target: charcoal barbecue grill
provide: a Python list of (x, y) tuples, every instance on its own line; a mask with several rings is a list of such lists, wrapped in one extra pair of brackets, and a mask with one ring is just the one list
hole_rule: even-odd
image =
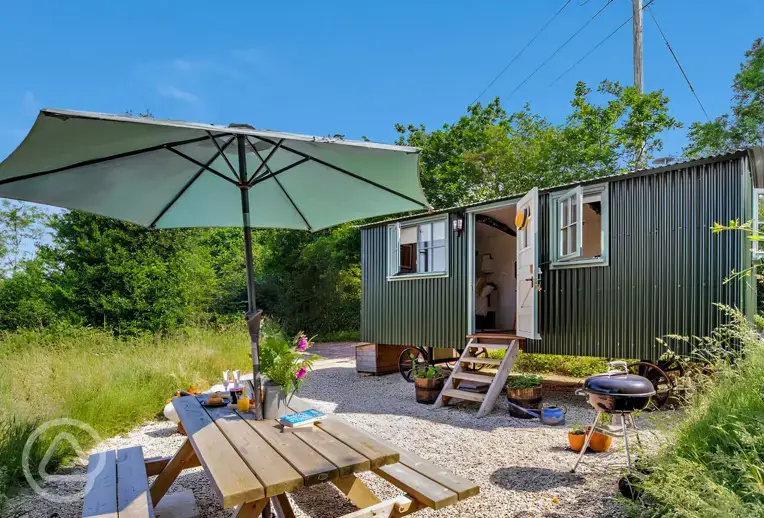
[[(591, 376), (585, 379), (583, 388), (577, 390), (575, 394), (586, 396), (590, 405), (598, 412), (586, 436), (585, 442), (577, 460), (570, 472), (574, 472), (586, 452), (592, 436), (595, 431), (616, 437), (623, 436), (627, 459), (627, 466), (631, 469), (631, 461), (629, 449), (629, 428), (633, 431), (639, 443), (638, 431), (632, 413), (644, 409), (648, 404), (651, 398), (656, 392), (651, 381), (644, 377), (629, 373), (626, 362), (609, 362), (609, 372)], [(598, 424), (603, 414), (620, 415), (621, 427), (620, 433), (611, 427), (599, 427)]]

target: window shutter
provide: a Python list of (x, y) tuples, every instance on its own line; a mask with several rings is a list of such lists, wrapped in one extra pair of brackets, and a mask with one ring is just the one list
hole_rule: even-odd
[(387, 228), (387, 276), (393, 276), (397, 274), (400, 262), (399, 252), (400, 254), (399, 233), (399, 224), (390, 224)]

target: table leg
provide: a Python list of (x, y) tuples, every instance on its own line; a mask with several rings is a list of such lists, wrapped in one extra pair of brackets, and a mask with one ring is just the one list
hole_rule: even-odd
[(189, 440), (186, 438), (184, 442), (172, 458), (158, 475), (152, 484), (150, 490), (152, 504), (155, 508), (159, 502), (169, 489), (178, 476), (190, 464), (195, 463), (198, 465), (195, 452)]
[(361, 509), (377, 504), (381, 502), (379, 498), (355, 475), (351, 474), (337, 479), (333, 481), (334, 485), (348, 497), (354, 505)]
[(248, 502), (240, 505), (235, 508), (232, 518), (258, 518), (270, 500), (269, 498), (264, 498), (254, 502)]
[(284, 518), (295, 518), (295, 514), (288, 499), (286, 494), (283, 493), (276, 496), (278, 504), (281, 509)]

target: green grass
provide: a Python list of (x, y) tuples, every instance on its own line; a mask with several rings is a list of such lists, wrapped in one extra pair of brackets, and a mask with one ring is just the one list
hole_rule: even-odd
[(345, 330), (343, 331), (331, 332), (318, 335), (314, 338), (314, 342), (319, 343), (344, 342), (356, 342), (360, 341), (360, 330)]
[[(555, 374), (580, 378), (607, 371), (607, 360), (603, 358), (539, 354), (530, 354), (521, 352), (513, 366), (512, 372), (544, 374)], [(489, 357), (499, 359), (503, 357), (504, 351), (489, 350)]]
[[(90, 424), (103, 439), (124, 432), (138, 424), (159, 414), (175, 390), (193, 385), (201, 389), (206, 388), (220, 378), (224, 369), (251, 370), (249, 351), (249, 337), (244, 326), (237, 325), (223, 330), (190, 329), (170, 336), (159, 337), (149, 336), (121, 340), (104, 331), (88, 329), (64, 328), (42, 332), (24, 332), (5, 335), (0, 343), (0, 365), (3, 371), (0, 377), (0, 503), (11, 488), (22, 482), (21, 453), (27, 438), (38, 425), (58, 417), (67, 417)], [(47, 450), (56, 431), (43, 435), (32, 452), (32, 464), (36, 465)], [(60, 446), (51, 460), (54, 466), (64, 461), (72, 452)], [(92, 445), (92, 439), (86, 434), (73, 429), (66, 429), (81, 441), (83, 449)]]
[(711, 385), (697, 395), (685, 418), (674, 430), (669, 443), (654, 457), (645, 464), (649, 475), (641, 478), (636, 485), (644, 492), (641, 501), (630, 509), (633, 515), (644, 517), (660, 516), (689, 518), (764, 517), (764, 342), (753, 327), (739, 314), (733, 316), (734, 323), (730, 329), (744, 347), (744, 353), (734, 366), (722, 364)]

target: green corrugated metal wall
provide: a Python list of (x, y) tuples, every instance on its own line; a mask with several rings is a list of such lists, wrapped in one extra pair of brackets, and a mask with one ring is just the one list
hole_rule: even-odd
[(430, 347), (463, 347), (467, 321), (466, 251), (467, 239), (466, 232), (459, 236), (452, 230), (449, 222), (447, 227), (449, 234), (449, 276), (441, 278), (410, 279), (395, 281), (386, 281), (386, 226), (381, 226), (362, 230), (362, 277), (361, 340), (378, 343)]
[[(549, 268), (546, 192), (541, 195), (540, 261), (542, 268), (542, 291), (539, 296), (541, 340), (526, 343), (528, 352), (610, 357), (655, 358), (661, 354), (654, 338), (670, 334), (706, 336), (722, 319), (712, 303), (719, 302), (743, 308), (748, 302), (742, 283), (723, 283), (733, 269), (738, 271), (750, 265), (749, 246), (739, 232), (710, 233), (713, 222), (746, 221), (752, 217), (747, 157), (742, 154), (696, 165), (679, 165), (668, 171), (609, 180), (610, 266), (553, 270)], [(361, 339), (368, 341), (389, 344), (453, 347), (463, 347), (466, 330), (466, 231), (461, 237), (451, 234), (449, 278), (387, 282), (385, 275), (385, 227), (374, 227), (362, 230), (362, 268), (363, 282)]]
[(721, 322), (721, 315), (712, 303), (718, 302), (741, 307), (746, 303), (741, 283), (723, 283), (732, 270), (740, 270), (750, 265), (750, 247), (739, 232), (712, 234), (710, 230), (714, 222), (745, 221), (751, 218), (751, 205), (748, 201), (747, 158), (739, 158), (609, 182), (610, 234), (610, 266), (551, 271), (547, 265), (549, 259), (546, 196), (542, 196), (542, 214), (540, 259), (543, 269), (540, 318), (541, 340), (527, 344), (527, 351), (572, 355), (655, 359), (665, 350), (657, 345), (656, 338), (670, 334), (705, 336)]

